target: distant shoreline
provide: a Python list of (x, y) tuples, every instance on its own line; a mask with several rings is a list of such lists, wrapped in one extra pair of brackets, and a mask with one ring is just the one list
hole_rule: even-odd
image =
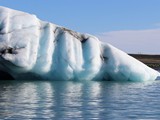
[(154, 69), (159, 70), (160, 68), (160, 55), (156, 55), (142, 54), (128, 54), (131, 56), (142, 62), (148, 66)]

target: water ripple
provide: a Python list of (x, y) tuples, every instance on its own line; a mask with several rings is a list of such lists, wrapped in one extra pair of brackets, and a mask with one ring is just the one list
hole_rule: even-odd
[(160, 83), (159, 81), (144, 83), (130, 83), (104, 82), (106, 81), (99, 82), (95, 81), (79, 82), (67, 81), (69, 82), (61, 81), (1, 81), (0, 88), (0, 119), (12, 120), (16, 120), (41, 119), (47, 120), (58, 119), (66, 120), (97, 119), (111, 119), (115, 120), (130, 119), (160, 119), (160, 106), (159, 101), (160, 97), (159, 88)]

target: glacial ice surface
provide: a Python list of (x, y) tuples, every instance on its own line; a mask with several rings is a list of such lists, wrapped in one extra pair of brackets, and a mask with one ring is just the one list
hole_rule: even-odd
[(26, 79), (30, 80), (34, 79), (53, 80), (117, 80), (122, 81), (126, 80), (131, 81), (144, 81), (155, 80), (159, 74), (158, 72), (150, 68), (144, 64), (128, 55), (124, 52), (118, 49), (107, 43), (103, 43), (94, 36), (87, 34), (81, 34), (57, 25), (39, 20), (35, 15), (33, 15), (3, 7), (0, 7), (0, 70), (10, 74), (14, 79)]

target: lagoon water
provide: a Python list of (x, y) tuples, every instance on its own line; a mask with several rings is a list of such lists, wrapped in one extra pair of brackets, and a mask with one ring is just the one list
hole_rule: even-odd
[(46, 81), (0, 81), (0, 119), (13, 120), (49, 120), (72, 120), (95, 119), (93, 120), (102, 119), (120, 120), (135, 119), (160, 119), (160, 81), (149, 82), (145, 83), (122, 82), (100, 81)]

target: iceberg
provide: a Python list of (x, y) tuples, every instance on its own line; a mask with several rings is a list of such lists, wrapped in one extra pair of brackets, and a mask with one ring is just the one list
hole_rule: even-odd
[(5, 7), (0, 7), (0, 70), (2, 73), (6, 73), (12, 77), (17, 80), (31, 80), (35, 79), (50, 80), (106, 80), (129, 81), (148, 81), (155, 80), (160, 74), (156, 71), (130, 56), (124, 52), (107, 43), (103, 43), (96, 37), (89, 34), (82, 34), (68, 29), (48, 22), (42, 21), (34, 15), (19, 11), (10, 9)]

